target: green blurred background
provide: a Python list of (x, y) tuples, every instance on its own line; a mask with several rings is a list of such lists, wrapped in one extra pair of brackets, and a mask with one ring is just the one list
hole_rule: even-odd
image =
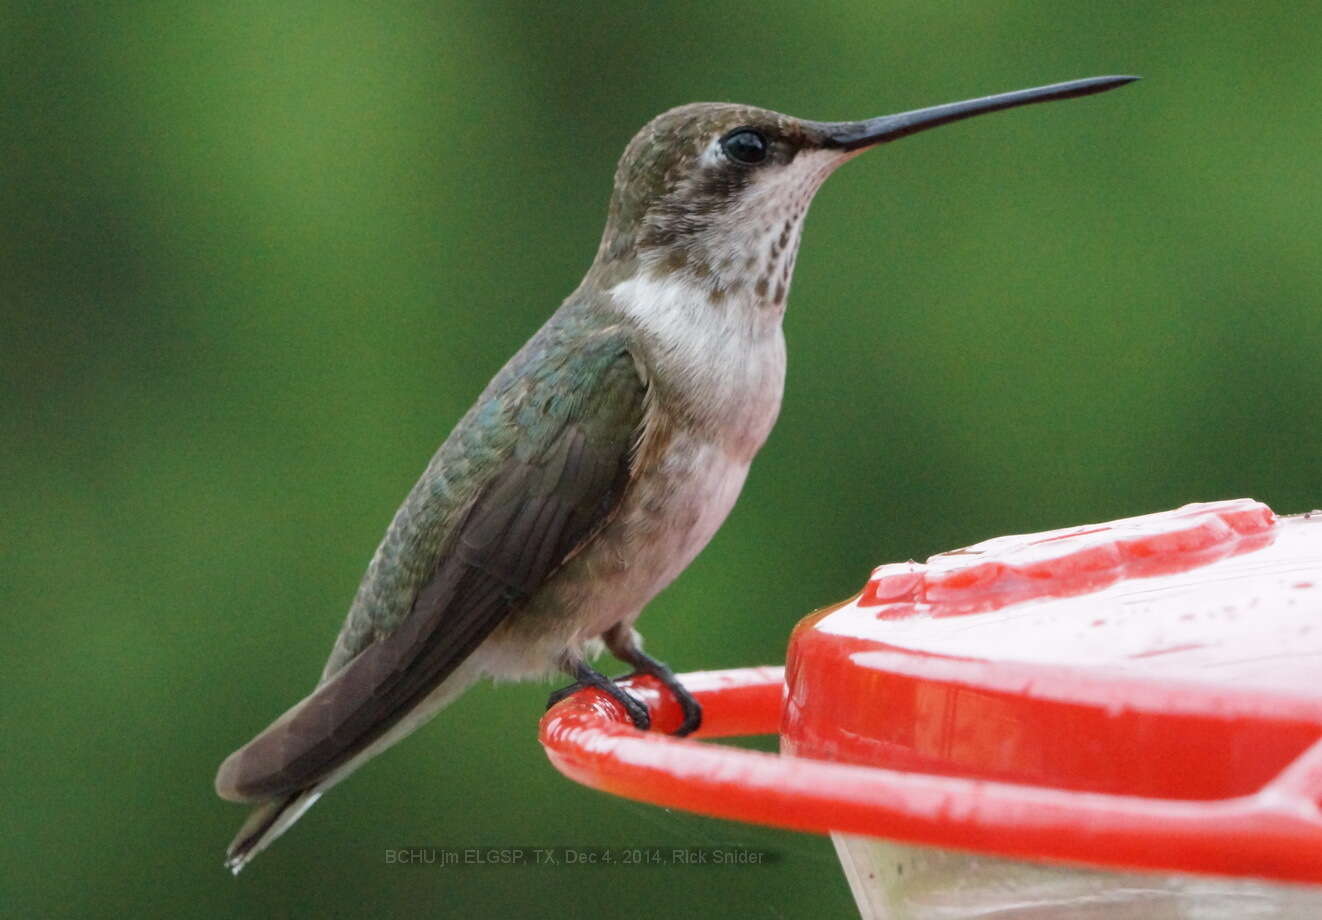
[[(217, 762), (312, 685), (364, 566), (398, 501), (485, 381), (576, 285), (598, 243), (614, 162), (633, 132), (658, 111), (690, 100), (739, 100), (820, 119), (855, 118), (1088, 75), (1133, 72), (1146, 80), (1110, 94), (967, 121), (872, 152), (827, 182), (809, 220), (786, 324), (792, 365), (782, 417), (725, 529), (641, 621), (651, 647), (682, 671), (781, 662), (788, 630), (805, 612), (854, 592), (871, 568), (987, 538), (1168, 508), (1189, 501), (1252, 495), (1285, 512), (1317, 506), (1321, 391), (1322, 42), (1297, 5), (1216, 3), (801, 3), (758, 0), (631, 9), (615, 3), (24, 3), (0, 12), (4, 104), (0, 120), (0, 353), (5, 381), (2, 582), (8, 624), (2, 675), (0, 910), (10, 915), (848, 916), (853, 906), (827, 840), (675, 814), (577, 788), (550, 768), (534, 738), (547, 686), (480, 686), (431, 726), (342, 785), (236, 881), (219, 864), (242, 813), (210, 789)], [(763, 869), (407, 869), (385, 864), (387, 847), (516, 845), (754, 846), (781, 857)]]

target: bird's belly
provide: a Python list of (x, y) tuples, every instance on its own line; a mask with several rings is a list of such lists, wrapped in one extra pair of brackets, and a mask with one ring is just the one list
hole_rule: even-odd
[(731, 458), (720, 445), (695, 438), (682, 438), (672, 444), (656, 471), (640, 477), (630, 498), (611, 525), (606, 548), (626, 557), (609, 596), (596, 599), (600, 612), (585, 629), (589, 635), (598, 634), (623, 619), (630, 623), (645, 605), (687, 567), (724, 522), (739, 495), (748, 472), (748, 463)]
[(673, 437), (659, 463), (639, 476), (619, 510), (602, 532), (559, 570), (544, 587), (493, 636), (482, 650), (485, 671), (492, 676), (511, 679), (556, 672), (565, 651), (582, 648), (617, 623), (631, 624), (650, 600), (682, 572), (713, 536), (734, 505), (748, 472), (749, 461), (733, 457), (720, 445), (690, 434)]

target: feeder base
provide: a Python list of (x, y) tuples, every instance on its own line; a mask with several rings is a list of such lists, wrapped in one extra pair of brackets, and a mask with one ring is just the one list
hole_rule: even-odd
[(1314, 920), (1322, 915), (1322, 889), (1245, 880), (1188, 875), (1114, 872), (997, 858), (967, 852), (904, 844), (869, 837), (832, 833), (832, 838), (863, 920), (1099, 920)]

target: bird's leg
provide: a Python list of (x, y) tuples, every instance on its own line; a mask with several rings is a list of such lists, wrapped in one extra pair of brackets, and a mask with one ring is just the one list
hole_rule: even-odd
[(569, 696), (587, 687), (597, 688), (619, 702), (631, 719), (636, 728), (645, 731), (650, 728), (651, 720), (646, 706), (605, 675), (597, 671), (580, 659), (575, 659), (564, 662), (562, 669), (576, 678), (575, 683), (555, 691), (549, 696), (547, 704), (548, 709)]
[(683, 720), (680, 726), (673, 734), (677, 736), (685, 736), (697, 730), (701, 723), (702, 707), (689, 691), (680, 683), (667, 665), (648, 655), (641, 649), (641, 638), (635, 630), (622, 624), (617, 624), (603, 634), (606, 647), (614, 657), (634, 667), (635, 671), (627, 677), (643, 674), (655, 677), (674, 695), (682, 710)]

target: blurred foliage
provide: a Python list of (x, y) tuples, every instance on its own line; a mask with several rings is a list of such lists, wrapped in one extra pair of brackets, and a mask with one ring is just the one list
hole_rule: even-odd
[[(854, 118), (1093, 74), (1133, 71), (1147, 79), (1113, 94), (976, 119), (889, 146), (850, 165), (825, 186), (809, 220), (787, 321), (792, 370), (782, 417), (723, 533), (641, 621), (652, 648), (682, 671), (780, 661), (797, 618), (856, 589), (874, 563), (920, 557), (982, 539), (1247, 494), (1288, 512), (1317, 506), (1321, 399), (1322, 53), (1295, 5), (1218, 3), (795, 3), (767, 0), (634, 7), (612, 3), (250, 3), (27, 3), (1, 7), (0, 277), (5, 477), (0, 585), (10, 623), (0, 702), (5, 840), (0, 896), (6, 915), (333, 916), (849, 915), (850, 900), (826, 839), (728, 824), (614, 800), (568, 783), (547, 764), (534, 738), (546, 686), (479, 687), (433, 725), (338, 789), (236, 882), (219, 865), (242, 811), (213, 797), (210, 782), (219, 759), (311, 687), (374, 542), (426, 459), (486, 380), (575, 285), (596, 247), (615, 159), (637, 127), (668, 106), (700, 99), (736, 99), (815, 118)], [(735, 842), (783, 854), (770, 869), (405, 869), (384, 865), (387, 846), (700, 845)]]

